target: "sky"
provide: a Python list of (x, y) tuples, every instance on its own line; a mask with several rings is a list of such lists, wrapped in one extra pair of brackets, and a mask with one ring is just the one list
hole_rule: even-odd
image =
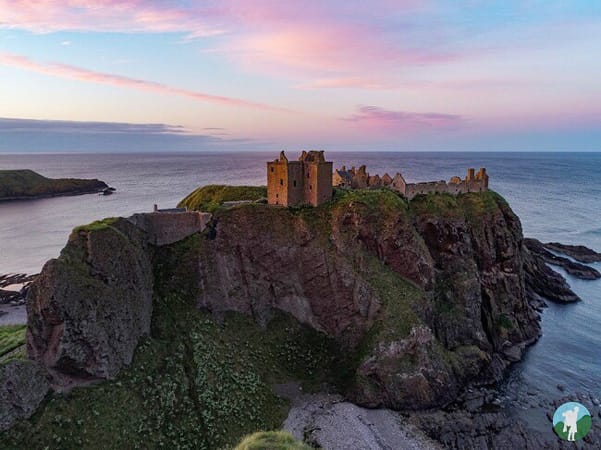
[(488, 0), (222, 0), (218, 1), (70, 0), (0, 0), (0, 152), (260, 150), (309, 149), (373, 151), (601, 151), (601, 1), (597, 0)]

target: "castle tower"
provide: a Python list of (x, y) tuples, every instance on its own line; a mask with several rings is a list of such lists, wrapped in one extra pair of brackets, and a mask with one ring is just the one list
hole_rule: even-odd
[(303, 151), (298, 161), (289, 161), (282, 150), (278, 159), (267, 163), (267, 177), (268, 203), (272, 205), (292, 206), (293, 205), (308, 204), (316, 206), (330, 200), (332, 196), (332, 162), (326, 162), (323, 151)]

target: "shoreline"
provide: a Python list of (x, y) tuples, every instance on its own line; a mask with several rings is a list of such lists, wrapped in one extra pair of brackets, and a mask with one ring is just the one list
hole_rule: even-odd
[(5, 202), (36, 200), (51, 198), (60, 197), (64, 197), (84, 195), (99, 193), (103, 191), (107, 187), (100, 187), (92, 190), (74, 191), (62, 193), (57, 193), (45, 194), (33, 196), (5, 197), (0, 197), (0, 203)]

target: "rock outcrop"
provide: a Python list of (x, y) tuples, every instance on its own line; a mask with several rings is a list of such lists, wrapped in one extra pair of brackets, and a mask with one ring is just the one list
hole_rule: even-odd
[(519, 360), (525, 347), (535, 341), (540, 332), (538, 315), (528, 299), (521, 227), (518, 219), (504, 201), (492, 192), (455, 197), (448, 195), (419, 197), (407, 204), (391, 191), (351, 191), (332, 203), (316, 209), (297, 211), (260, 205), (247, 206), (217, 212), (207, 237), (190, 246), (162, 249), (157, 260), (175, 269), (166, 291), (186, 288), (186, 295), (195, 298), (199, 307), (210, 310), (218, 317), (231, 310), (251, 315), (260, 323), (267, 323), (274, 308), (286, 311), (299, 320), (335, 338), (353, 355), (352, 374), (346, 393), (354, 402), (371, 407), (423, 408), (451, 402), (467, 381), (490, 382), (501, 378), (504, 370), (511, 362)]
[[(253, 203), (216, 211), (206, 230), (174, 245), (150, 249), (144, 233), (125, 220), (112, 220), (75, 231), (60, 258), (49, 262), (29, 291), (28, 355), (48, 368), (56, 386), (112, 377), (130, 361), (139, 339), (150, 331), (153, 292), (163, 300), (177, 295), (220, 318), (233, 311), (252, 316), (259, 325), (266, 326), (278, 309), (336, 340), (347, 356), (341, 390), (353, 401), (363, 406), (418, 409), (450, 404), (467, 383), (488, 383), (500, 379), (507, 365), (520, 359), (525, 347), (536, 340), (540, 332), (539, 318), (529, 295), (546, 296), (543, 263), (524, 249), (520, 222), (503, 199), (492, 191), (456, 196), (443, 194), (420, 196), (408, 202), (389, 190), (340, 192), (333, 201), (317, 208), (288, 209)], [(532, 277), (543, 277), (534, 286)], [(153, 273), (160, 283), (153, 287)]]
[[(524, 239), (524, 244), (530, 252), (535, 254), (549, 264), (561, 267), (569, 274), (577, 278), (585, 280), (593, 280), (601, 278), (601, 273), (592, 267), (579, 263), (573, 261), (565, 257), (555, 255), (546, 248), (546, 245), (535, 239), (531, 238)], [(562, 244), (555, 244), (555, 246), (559, 246)]]
[(27, 352), (29, 357), (45, 366), (51, 375), (53, 385), (59, 389), (95, 380), (114, 377), (123, 366), (130, 363), (140, 338), (149, 333), (152, 313), (152, 301), (153, 283), (151, 258), (143, 233), (124, 219), (115, 219), (97, 223), (74, 230), (59, 258), (48, 261), (39, 276), (31, 286), (27, 298), (28, 325), (27, 338)]
[(20, 420), (28, 418), (34, 413), (46, 395), (49, 389), (49, 384), (44, 371), (38, 363), (31, 361), (20, 361), (16, 360), (0, 365), (0, 431), (6, 430)]

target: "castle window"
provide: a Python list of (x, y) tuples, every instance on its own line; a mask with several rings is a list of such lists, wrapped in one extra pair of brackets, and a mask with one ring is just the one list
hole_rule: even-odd
[(309, 185), (309, 189), (312, 190), (312, 185)]
[(280, 179), (280, 185), (283, 185), (284, 184), (283, 179)]
[(276, 198), (279, 198), (279, 194), (276, 193)]
[(271, 172), (274, 172), (274, 167), (272, 165), (271, 169)]
[(307, 178), (310, 178), (310, 172), (307, 172)]
[(297, 183), (295, 179), (293, 182), (293, 186), (296, 187), (297, 185)]

